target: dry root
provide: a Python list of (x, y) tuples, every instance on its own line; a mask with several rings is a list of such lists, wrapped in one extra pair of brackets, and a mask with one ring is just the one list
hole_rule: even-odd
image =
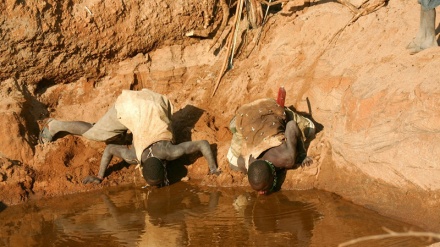
[[(351, 11), (355, 14), (351, 20), (350, 23), (351, 24), (353, 23), (362, 16), (364, 16), (376, 11), (377, 10), (382, 7), (386, 4), (386, 0), (377, 0), (371, 3), (370, 4), (370, 0), (365, 0), (358, 9), (350, 3), (345, 0), (337, 0), (340, 2), (344, 5), (350, 8)], [(351, 6), (351, 7), (348, 6), (352, 5)], [(347, 3), (342, 3), (345, 2)]]
[(263, 11), (261, 5), (261, 3), (256, 0), (245, 0), (246, 10), (249, 23), (252, 28), (256, 28), (262, 25), (263, 21)]
[[(261, 4), (265, 4), (268, 7), (278, 4), (283, 4), (292, 0), (265, 1), (267, 0), (237, 0), (237, 10), (235, 15), (235, 19), (232, 29), (231, 27), (232, 32), (227, 35), (226, 50), (227, 48), (225, 59), (215, 84), (212, 94), (213, 97), (215, 93), (224, 74), (225, 74), (227, 65), (229, 60), (232, 60), (233, 56), (233, 48), (236, 44), (233, 44), (233, 38), (236, 34), (235, 31), (237, 24), (240, 20), (242, 7), (245, 1), (246, 4), (249, 22), (254, 29), (264, 24), (263, 15)], [(347, 0), (336, 0), (340, 3), (349, 8), (354, 15), (348, 23), (332, 36), (329, 43), (330, 44), (334, 42), (342, 31), (361, 17), (369, 14), (377, 10), (385, 5), (387, 0), (373, 0), (370, 4), (370, 0), (365, 0), (358, 8), (352, 4)], [(226, 27), (229, 17), (229, 7), (225, 0), (220, 0), (223, 13), (223, 17), (221, 25), (214, 39), (210, 49), (215, 45)]]
[(222, 20), (221, 24), (216, 34), (210, 47), (210, 51), (215, 45), (222, 35), (222, 34), (226, 27), (229, 20), (229, 12), (230, 8), (226, 1), (227, 0), (220, 0), (220, 2), (221, 8), (223, 13)]
[(413, 231), (403, 232), (395, 232), (390, 230), (386, 228), (382, 228), (388, 233), (385, 234), (369, 236), (358, 238), (339, 244), (338, 247), (343, 247), (355, 244), (357, 244), (364, 241), (379, 240), (394, 237), (427, 237), (429, 242), (431, 242), (435, 239), (440, 241), (440, 234), (436, 233), (428, 232), (417, 232)]
[(235, 45), (234, 42), (233, 43), (236, 33), (236, 29), (241, 18), (241, 12), (244, 1), (245, 0), (238, 0), (238, 5), (236, 9), (235, 19), (232, 28), (232, 35), (229, 35), (227, 40), (226, 47), (226, 54), (225, 59), (217, 79), (212, 93), (211, 97), (213, 97), (225, 72), (226, 72), (227, 65), (229, 60), (233, 58), (233, 49)]

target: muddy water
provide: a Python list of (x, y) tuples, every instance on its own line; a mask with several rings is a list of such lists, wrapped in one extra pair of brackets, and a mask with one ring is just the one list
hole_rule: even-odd
[[(146, 189), (131, 187), (110, 188), (101, 191), (61, 197), (4, 208), (0, 213), (0, 246), (334, 246), (351, 239), (364, 236), (384, 233), (382, 226), (395, 231), (422, 230), (410, 225), (381, 216), (369, 210), (352, 204), (332, 194), (316, 190), (300, 191), (282, 191), (266, 196), (259, 196), (245, 188), (202, 188), (189, 183), (180, 182), (171, 186), (158, 189)], [(386, 240), (365, 242), (353, 246), (424, 246), (429, 243), (416, 238), (391, 238)]]

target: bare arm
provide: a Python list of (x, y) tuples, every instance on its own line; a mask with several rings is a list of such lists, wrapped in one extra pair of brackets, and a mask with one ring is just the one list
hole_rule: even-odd
[(152, 147), (153, 154), (160, 159), (170, 160), (174, 160), (186, 154), (191, 154), (197, 152), (201, 152), (207, 161), (210, 172), (210, 174), (215, 174), (217, 175), (221, 173), (217, 168), (215, 159), (209, 143), (208, 141), (204, 140), (200, 140), (198, 141), (191, 141), (185, 142), (175, 145), (167, 141), (163, 141), (159, 142)]
[(111, 144), (107, 145), (104, 151), (101, 159), (100, 168), (98, 174), (98, 176), (90, 176), (86, 177), (83, 181), (84, 184), (91, 183), (99, 183), (103, 180), (105, 173), (106, 170), (110, 162), (114, 155), (115, 156), (124, 159), (127, 163), (132, 164), (136, 164), (137, 162), (136, 156), (134, 148), (129, 148), (129, 147), (125, 145), (120, 145)]
[[(279, 146), (270, 149), (266, 152), (263, 155), (260, 159), (268, 160), (272, 162), (276, 167), (288, 169), (295, 169), (301, 166), (310, 165), (312, 161), (311, 159), (307, 157), (306, 151), (302, 139), (301, 133), (295, 121), (289, 121), (286, 126), (285, 135), (286, 139), (284, 143)], [(297, 163), (298, 157), (302, 158), (301, 159), (300, 164)]]
[(298, 126), (295, 121), (289, 121), (286, 126), (285, 137), (286, 135), (286, 142), (288, 146), (289, 150), (295, 150), (296, 152), (296, 156), (293, 165), (290, 169), (294, 169), (299, 167), (300, 166), (302, 167), (311, 165), (314, 161), (309, 157), (307, 155), (307, 151), (306, 151), (304, 142), (302, 138), (302, 134), (298, 127)]

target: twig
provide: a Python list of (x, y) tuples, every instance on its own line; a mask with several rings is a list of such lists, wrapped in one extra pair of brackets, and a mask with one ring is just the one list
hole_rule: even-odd
[[(270, 5), (268, 5), (265, 13), (261, 27), (261, 29), (259, 31), (256, 42), (256, 45), (260, 44), (259, 43), (260, 38), (262, 33), (263, 28), (266, 22), (266, 20), (270, 6)], [(269, 0), (269, 4), (273, 1), (271, 0)]]
[[(354, 23), (354, 22), (362, 16), (364, 16), (376, 11), (377, 10), (385, 5), (385, 0), (383, 0), (379, 2), (372, 5), (373, 6), (365, 7), (361, 7), (361, 9), (351, 20), (350, 24)], [(363, 6), (366, 2), (365, 2), (361, 5)]]
[[(333, 43), (333, 41), (337, 39), (337, 38), (342, 32), (348, 26), (352, 24), (356, 21), (362, 16), (368, 15), (369, 14), (377, 10), (385, 5), (385, 0), (382, 1), (371, 6), (357, 11), (357, 14), (352, 17), (349, 22), (346, 23), (346, 25), (336, 32), (332, 37), (329, 42), (329, 44)], [(365, 1), (364, 4), (366, 3)]]
[(428, 232), (417, 232), (413, 231), (403, 232), (401, 233), (392, 231), (388, 229), (384, 228), (384, 230), (388, 232), (387, 234), (374, 235), (370, 236), (361, 237), (339, 244), (338, 247), (343, 247), (355, 244), (360, 242), (372, 240), (379, 240), (387, 238), (396, 237), (428, 237), (434, 239), (439, 239), (440, 241), (440, 234), (436, 233)]
[(90, 10), (87, 6), (84, 6), (84, 7), (88, 13), (92, 16), (93, 16), (92, 12)]
[(249, 23), (248, 27), (249, 26), (253, 29), (258, 27), (262, 25), (263, 19), (263, 11), (261, 6), (262, 4), (257, 0), (245, 0), (244, 4), (246, 7), (247, 18)]
[[(265, 22), (269, 11), (270, 5), (269, 5), (266, 10), (263, 20), (263, 26)], [(273, 0), (269, 0), (270, 4), (272, 1)]]
[(215, 37), (214, 36), (213, 41), (209, 49), (210, 50), (212, 49), (217, 42), (218, 40), (221, 36), (229, 20), (229, 7), (225, 0), (220, 0), (220, 2), (223, 14), (222, 21), (220, 26)]
[[(340, 3), (344, 5), (350, 9), (353, 13), (358, 13), (359, 11), (355, 6), (346, 0), (336, 0)], [(370, 0), (365, 0), (368, 1)]]
[(226, 69), (226, 66), (228, 62), (229, 58), (230, 51), (232, 40), (232, 36), (229, 36), (227, 40), (227, 45), (226, 56), (218, 76), (216, 82), (215, 86), (211, 95), (211, 97), (213, 97), (216, 91), (223, 76)]
[(244, 0), (240, 0), (239, 5), (240, 3), (238, 10), (239, 15), (238, 17), (238, 21), (235, 22), (235, 27), (233, 35), (233, 36), (232, 53), (231, 51), (229, 66), (232, 67), (233, 63), (233, 59), (235, 52), (235, 48), (238, 34), (239, 30), (239, 28), (241, 17), (243, 6)]
[(268, 2), (265, 0), (259, 0), (260, 2), (268, 6), (268, 7), (271, 6), (282, 3), (291, 1), (293, 0), (280, 0), (272, 2), (270, 2), (272, 1)]
[[(234, 21), (234, 24), (232, 28), (232, 33), (233, 35), (228, 37), (227, 43), (227, 47), (225, 60), (220, 71), (215, 85), (212, 93), (211, 97), (213, 97), (225, 72), (226, 70), (226, 66), (228, 63), (230, 56), (234, 56), (232, 55), (234, 54), (231, 55), (231, 51), (232, 41), (235, 35), (235, 30), (239, 21), (241, 17), (241, 13), (238, 11), (242, 8), (241, 7), (237, 7), (236, 9), (236, 13)], [(242, 6), (243, 2), (243, 0), (239, 0), (239, 5)]]

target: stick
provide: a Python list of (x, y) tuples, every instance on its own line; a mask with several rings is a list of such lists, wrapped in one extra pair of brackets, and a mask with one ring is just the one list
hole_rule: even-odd
[(440, 234), (429, 232), (416, 232), (412, 231), (400, 233), (388, 230), (389, 233), (385, 234), (368, 236), (358, 238), (339, 244), (338, 247), (343, 247), (355, 244), (361, 242), (371, 240), (378, 240), (393, 237), (427, 237), (435, 239), (440, 239)]
[(230, 67), (232, 67), (233, 63), (233, 59), (235, 52), (236, 40), (238, 35), (239, 27), (242, 11), (244, 0), (240, 0), (239, 5), (240, 3), (239, 7), (238, 14), (239, 12), (238, 21), (235, 22), (235, 26), (236, 26), (234, 30), (233, 36), (233, 40), (232, 51), (230, 57)]
[(268, 2), (264, 0), (259, 0), (260, 2), (268, 6), (268, 7), (271, 6), (281, 3), (286, 2), (293, 1), (291, 0), (280, 0), (272, 2), (270, 2), (272, 1)]
[(216, 35), (213, 39), (213, 41), (209, 49), (210, 50), (212, 49), (217, 42), (218, 40), (221, 36), (229, 20), (229, 7), (225, 0), (220, 0), (221, 5), (223, 13), (222, 22), (219, 29), (218, 30)]
[(337, 38), (342, 32), (348, 26), (352, 24), (356, 21), (362, 16), (364, 16), (373, 12), (377, 10), (385, 5), (385, 0), (382, 0), (384, 1), (375, 4), (369, 7), (358, 10), (356, 15), (354, 15), (348, 23), (334, 34), (331, 39), (330, 38), (329, 44), (333, 43), (333, 41), (337, 39)]
[[(262, 26), (261, 24), (261, 29), (259, 31), (256, 42), (256, 45), (260, 44), (259, 43), (260, 38), (262, 33), (263, 28), (266, 22), (266, 20), (268, 13), (269, 9), (271, 5), (268, 5), (264, 16)], [(272, 2), (272, 0), (269, 0), (269, 4), (273, 3)]]
[[(237, 25), (237, 22), (239, 22), (241, 15), (241, 13), (239, 13), (240, 7), (237, 7), (236, 9), (236, 13), (233, 28), (232, 26), (232, 31), (233, 35), (228, 37), (227, 43), (227, 47), (225, 60), (223, 64), (219, 74), (215, 85), (213, 91), (211, 95), (211, 97), (213, 97), (225, 72), (226, 70), (226, 66), (231, 55), (231, 47), (233, 38), (235, 33), (235, 29)], [(240, 1), (239, 3), (241, 7), (243, 3), (243, 0), (238, 0)]]

